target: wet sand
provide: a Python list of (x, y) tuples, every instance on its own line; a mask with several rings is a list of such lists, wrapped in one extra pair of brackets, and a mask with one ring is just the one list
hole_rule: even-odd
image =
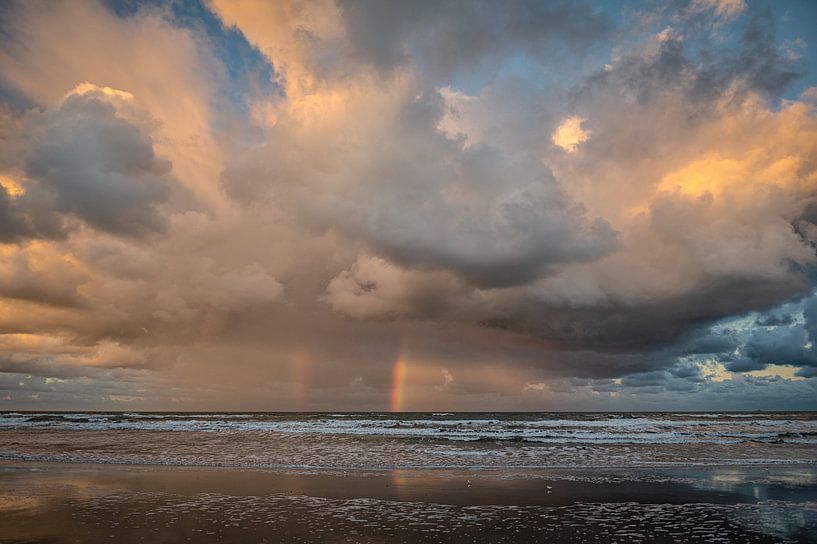
[(548, 470), (507, 470), (281, 471), (217, 468), (36, 463), (11, 461), (0, 463), (0, 542), (135, 542), (605, 542), (817, 542), (817, 466), (798, 466)]

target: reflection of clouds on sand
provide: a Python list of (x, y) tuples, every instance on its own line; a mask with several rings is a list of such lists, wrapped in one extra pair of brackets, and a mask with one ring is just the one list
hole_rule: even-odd
[(730, 467), (716, 467), (711, 470), (709, 478), (698, 480), (695, 485), (706, 489), (732, 491), (736, 491), (747, 485), (752, 485), (756, 487), (776, 485), (791, 486), (814, 486), (817, 482), (817, 474), (812, 466), (795, 466), (791, 467), (776, 467), (774, 471), (762, 468)]
[[(768, 542), (767, 537), (797, 538), (817, 530), (817, 511), (813, 503), (787, 503), (769, 500), (754, 504), (659, 504), (580, 502), (563, 506), (455, 505), (436, 500), (432, 486), (427, 500), (385, 500), (368, 497), (364, 488), (359, 498), (337, 499), (288, 493), (250, 494), (236, 490), (229, 492), (218, 485), (210, 492), (185, 491), (166, 483), (163, 490), (145, 489), (121, 479), (119, 490), (79, 499), (61, 497), (57, 486), (53, 498), (72, 513), (46, 528), (54, 534), (42, 534), (43, 540), (68, 533), (88, 542), (113, 539), (123, 543), (186, 537), (197, 542), (241, 541), (325, 541), (344, 536), (361, 541), (445, 541), (513, 543), (526, 542), (554, 543), (587, 541), (644, 543), (660, 541), (709, 542)], [(0, 525), (0, 541), (21, 518), (11, 511)], [(400, 470), (386, 476), (392, 483), (403, 485), (417, 476)]]
[(0, 494), (0, 513), (19, 510), (30, 510), (35, 509), (41, 505), (43, 501), (38, 498), (29, 496)]
[(795, 467), (794, 468), (788, 469), (783, 474), (770, 474), (767, 478), (775, 482), (792, 485), (813, 485), (817, 484), (817, 474), (815, 474), (813, 470)]
[[(786, 539), (796, 539), (795, 542), (800, 541), (799, 537), (814, 535), (817, 528), (817, 506), (810, 502), (800, 506), (779, 502), (770, 501), (759, 504), (753, 508), (737, 508), (733, 518), (745, 528), (765, 534)], [(814, 540), (801, 540), (807, 542)]]

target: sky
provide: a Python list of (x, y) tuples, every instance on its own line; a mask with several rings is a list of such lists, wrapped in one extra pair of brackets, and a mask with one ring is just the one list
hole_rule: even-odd
[(598, 1), (398, 1), (333, 0), (30, 1), (0, 3), (0, 410), (502, 411), (507, 410), (815, 410), (817, 404), (817, 3), (742, 0)]

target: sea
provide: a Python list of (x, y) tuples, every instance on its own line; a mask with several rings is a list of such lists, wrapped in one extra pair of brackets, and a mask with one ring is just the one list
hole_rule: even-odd
[(492, 413), (289, 413), (33, 412), (0, 412), (0, 460), (306, 469), (485, 468), (523, 468), (817, 464), (817, 412)]
[(89, 543), (197, 542), (202, 543), (286, 542), (425, 543), (597, 543), (664, 544), (679, 543), (817, 544), (817, 412), (502, 413), (169, 413), (145, 412), (0, 412), (0, 542)]

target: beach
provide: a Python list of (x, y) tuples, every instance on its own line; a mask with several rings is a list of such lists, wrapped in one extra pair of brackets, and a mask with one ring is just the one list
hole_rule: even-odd
[[(168, 542), (544, 542), (698, 542), (817, 543), (817, 464), (809, 433), (815, 419), (809, 414), (764, 415), (674, 414), (622, 417), (618, 414), (573, 415), (519, 414), (497, 416), (452, 414), (308, 414), (13, 414), (0, 416), (0, 542)], [(542, 435), (542, 429), (561, 437), (561, 443)], [(457, 426), (471, 429), (454, 436)], [(514, 428), (531, 440), (519, 439)]]
[(311, 471), (287, 472), (253, 469), (23, 463), (4, 462), (0, 469), (0, 542), (463, 542), (817, 542), (817, 472), (814, 467), (742, 467), (695, 469), (600, 469), (527, 471), (410, 470), (334, 472)]

